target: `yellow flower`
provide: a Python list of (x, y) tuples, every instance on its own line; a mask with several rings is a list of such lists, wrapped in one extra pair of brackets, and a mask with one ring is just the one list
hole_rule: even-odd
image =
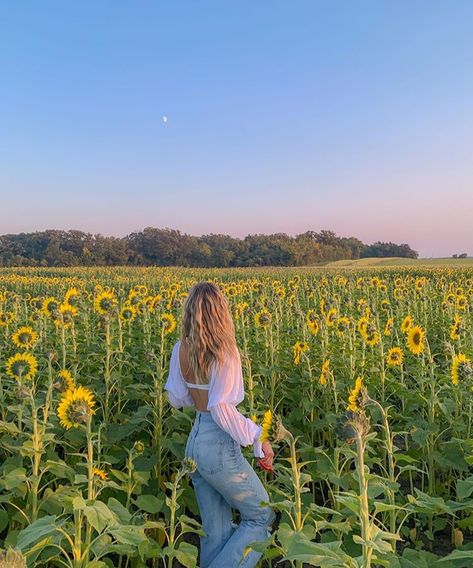
[(404, 333), (408, 333), (413, 324), (413, 317), (409, 315), (407, 316), (406, 316), (401, 324), (401, 331)]
[(137, 309), (134, 305), (127, 303), (125, 304), (124, 304), (120, 311), (120, 312), (119, 316), (121, 321), (126, 322), (130, 322), (134, 320), (137, 314)]
[(370, 323), (368, 318), (364, 316), (362, 318), (361, 316), (357, 323), (357, 328), (360, 334), (363, 335), (364, 335), (365, 332), (367, 327), (369, 324)]
[(454, 321), (451, 326), (450, 331), (450, 338), (454, 341), (456, 341), (460, 339), (460, 333), (462, 329), (462, 319), (460, 316), (456, 315), (455, 314)]
[(51, 296), (46, 298), (43, 302), (42, 308), (41, 308), (43, 313), (48, 317), (56, 317), (58, 308), (59, 306), (59, 301), (55, 298)]
[(95, 403), (94, 395), (89, 389), (79, 386), (65, 392), (58, 406), (57, 414), (61, 424), (64, 428), (69, 429), (73, 427), (77, 428), (81, 424), (87, 423), (89, 417), (95, 413), (94, 407)]
[(454, 385), (458, 385), (460, 381), (464, 381), (471, 376), (473, 372), (473, 368), (469, 359), (462, 352), (454, 357), (452, 364), (451, 371), (451, 380)]
[(328, 327), (329, 327), (333, 326), (336, 320), (337, 310), (336, 308), (332, 308), (327, 312), (325, 320)]
[(177, 325), (177, 323), (175, 318), (172, 314), (168, 313), (169, 314), (163, 314), (161, 315), (162, 327), (162, 331), (164, 335), (166, 335), (172, 333), (175, 329)]
[(116, 306), (118, 302), (113, 292), (106, 290), (97, 295), (94, 301), (94, 305), (95, 311), (101, 315), (105, 315), (112, 312)]
[(238, 302), (234, 309), (234, 313), (235, 319), (238, 319), (248, 310), (249, 306), (247, 302)]
[(63, 369), (58, 373), (56, 382), (54, 384), (54, 388), (62, 392), (69, 390), (74, 388), (75, 386), (74, 380), (70, 371), (66, 369)]
[(327, 382), (327, 377), (330, 371), (330, 360), (328, 359), (326, 360), (325, 360), (322, 366), (321, 374), (319, 379), (319, 383), (323, 386), (325, 386)]
[(363, 387), (363, 380), (361, 377), (357, 377), (354, 388), (351, 391), (348, 399), (348, 403), (347, 410), (354, 412), (361, 412), (360, 401), (361, 391)]
[(413, 354), (418, 355), (422, 353), (424, 349), (425, 345), (425, 331), (422, 327), (418, 326), (412, 326), (409, 330), (407, 340), (407, 344), (409, 349)]
[(388, 352), (386, 359), (389, 366), (401, 366), (401, 365), (403, 361), (403, 352), (401, 348), (397, 347), (392, 347)]
[(260, 328), (265, 328), (270, 325), (271, 319), (271, 315), (269, 311), (265, 309), (264, 309), (255, 314), (254, 322), (255, 320), (255, 325)]
[(294, 364), (297, 365), (300, 363), (300, 358), (301, 354), (302, 354), (309, 349), (309, 345), (308, 344), (303, 342), (298, 341), (293, 345), (293, 350)]
[(29, 349), (34, 346), (38, 339), (38, 335), (36, 331), (32, 328), (28, 326), (24, 326), (19, 328), (16, 332), (12, 334), (12, 340), (16, 347), (20, 349)]
[(466, 309), (468, 305), (468, 301), (466, 297), (462, 294), (458, 296), (457, 295), (456, 303), (457, 309), (462, 310), (466, 310)]
[(79, 296), (79, 291), (76, 287), (72, 287), (67, 290), (67, 291), (65, 295), (64, 302), (65, 304), (69, 304), (72, 305), (78, 300)]
[(98, 477), (101, 481), (105, 481), (108, 479), (108, 475), (104, 470), (100, 468), (94, 467), (92, 470), (92, 472), (93, 476)]
[(64, 326), (65, 328), (69, 328), (73, 322), (73, 318), (78, 315), (78, 309), (74, 306), (68, 303), (64, 303), (59, 306), (57, 314), (60, 316), (55, 319), (56, 325), (60, 326)]
[(391, 316), (387, 321), (383, 334), (386, 336), (391, 336), (393, 327), (393, 319)]
[(38, 367), (37, 359), (32, 354), (24, 352), (26, 353), (18, 353), (8, 359), (6, 366), (6, 374), (10, 377), (19, 380), (23, 379), (28, 380), (32, 380), (37, 373)]
[(318, 334), (319, 329), (319, 325), (318, 321), (317, 316), (314, 310), (309, 310), (306, 315), (306, 323), (308, 327), (310, 332), (314, 335)]
[(373, 346), (379, 343), (380, 339), (380, 334), (376, 329), (373, 323), (368, 321), (364, 326), (361, 332), (362, 337), (368, 345)]
[(0, 311), (0, 326), (6, 326), (13, 322), (15, 318), (14, 313), (12, 312), (4, 312)]
[(268, 440), (271, 431), (273, 416), (271, 410), (267, 410), (264, 415), (261, 427), (260, 441), (263, 442), (267, 440)]

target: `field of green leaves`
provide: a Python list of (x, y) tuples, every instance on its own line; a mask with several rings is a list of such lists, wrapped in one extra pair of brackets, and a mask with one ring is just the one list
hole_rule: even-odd
[[(170, 407), (164, 389), (171, 348), (178, 337), (182, 305), (190, 286), (201, 279), (216, 281), (230, 301), (244, 369), (246, 399), (239, 409), (259, 422), (268, 410), (273, 414), (271, 434), (276, 454), (273, 474), (259, 470), (278, 516), (272, 536), (265, 549), (261, 567), (308, 566), (351, 568), (465, 568), (473, 565), (473, 267), (401, 267), (372, 268), (216, 270), (146, 268), (0, 269), (0, 550), (0, 567), (128, 568), (198, 566), (199, 515), (188, 474), (193, 465), (182, 459), (194, 412)], [(252, 462), (251, 447), (243, 451)]]

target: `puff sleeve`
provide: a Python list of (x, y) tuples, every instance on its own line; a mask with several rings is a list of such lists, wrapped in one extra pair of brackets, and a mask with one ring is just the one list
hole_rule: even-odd
[(239, 412), (236, 407), (244, 398), (244, 386), (240, 354), (239, 353), (234, 357), (228, 357), (223, 365), (213, 364), (211, 373), (208, 403), (207, 407), (216, 423), (242, 446), (253, 444), (254, 455), (260, 458), (264, 457), (260, 440), (261, 427)]
[(179, 341), (174, 346), (171, 355), (169, 372), (167, 380), (164, 387), (168, 392), (169, 401), (173, 407), (177, 408), (194, 406), (194, 403), (188, 391), (188, 389), (181, 375), (179, 367)]

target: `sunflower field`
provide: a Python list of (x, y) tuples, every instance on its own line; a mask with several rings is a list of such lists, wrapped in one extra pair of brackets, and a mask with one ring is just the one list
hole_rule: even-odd
[[(473, 566), (473, 269), (453, 267), (360, 269), (243, 269), (95, 268), (21, 268), (0, 270), (0, 567), (128, 568), (198, 566), (199, 515), (189, 475), (196, 464), (184, 459), (184, 449), (195, 411), (170, 407), (164, 387), (171, 349), (178, 337), (183, 302), (190, 287), (201, 279), (217, 282), (230, 302), (244, 371), (246, 397), (239, 410), (265, 425), (265, 434), (272, 440), (276, 455), (273, 473), (259, 470), (278, 516), (269, 542), (252, 544), (264, 552), (260, 566), (367, 568), (460, 568)], [(242, 450), (252, 463), (252, 448)]]

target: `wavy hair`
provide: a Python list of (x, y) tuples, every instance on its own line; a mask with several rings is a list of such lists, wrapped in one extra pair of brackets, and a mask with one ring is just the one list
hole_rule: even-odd
[(190, 364), (195, 376), (196, 383), (204, 384), (209, 382), (212, 363), (223, 364), (226, 358), (237, 355), (238, 353), (233, 322), (228, 301), (215, 283), (205, 281), (195, 284), (190, 290), (185, 302), (181, 331), (181, 342), (185, 342), (188, 348)]

